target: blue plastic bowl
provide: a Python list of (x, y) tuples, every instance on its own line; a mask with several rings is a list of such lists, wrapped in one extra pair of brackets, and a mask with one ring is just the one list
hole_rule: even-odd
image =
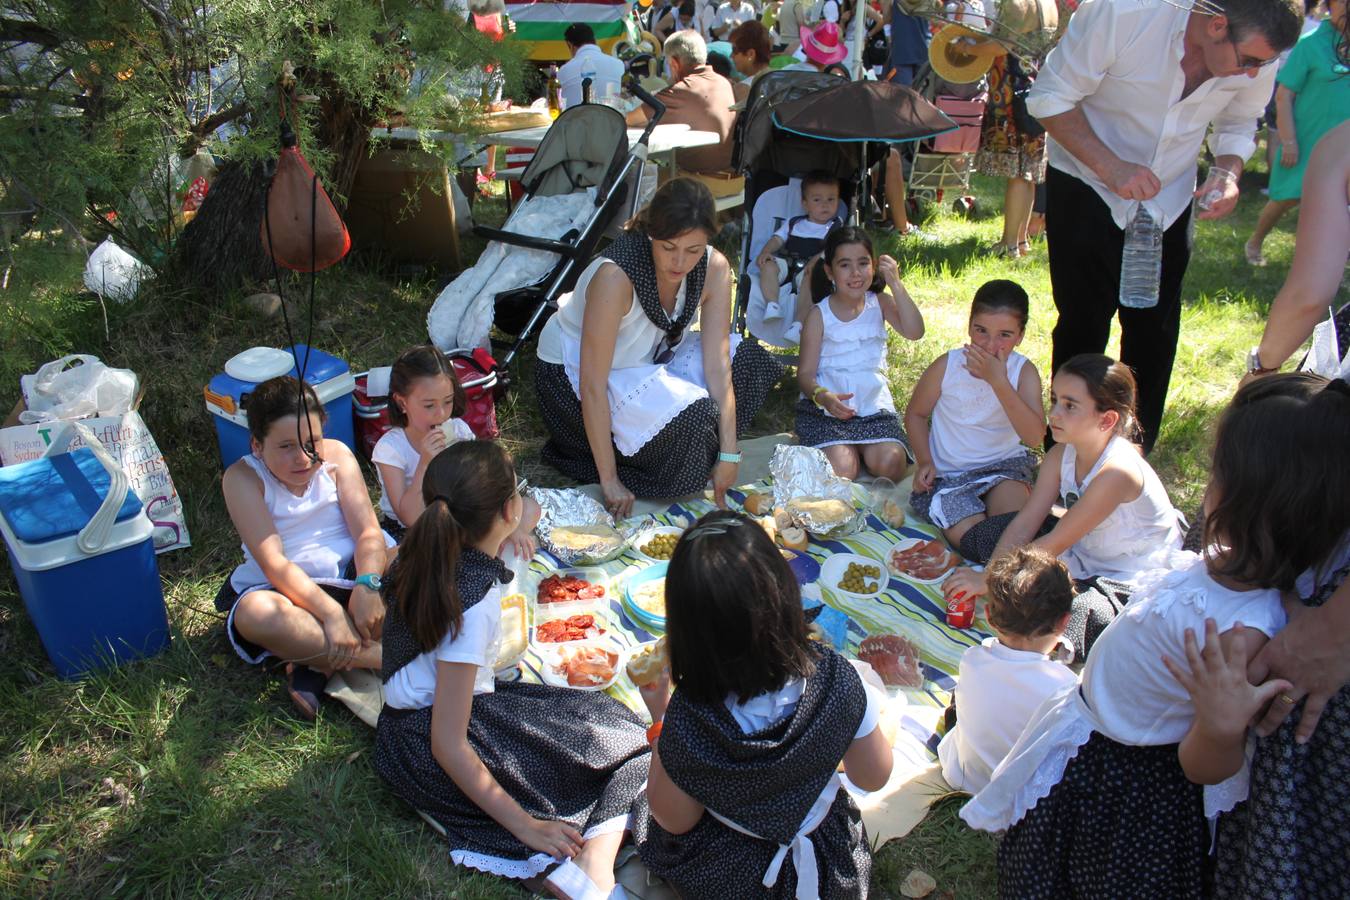
[(627, 613), (634, 621), (649, 633), (664, 633), (666, 625), (665, 617), (655, 615), (643, 609), (633, 601), (632, 588), (652, 580), (666, 577), (668, 563), (663, 562), (648, 567), (628, 578), (624, 592), (624, 606)]

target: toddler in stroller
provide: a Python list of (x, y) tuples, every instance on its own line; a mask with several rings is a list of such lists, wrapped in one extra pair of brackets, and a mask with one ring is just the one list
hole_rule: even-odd
[(826, 172), (816, 171), (803, 178), (801, 184), (801, 201), (806, 213), (788, 219), (765, 244), (756, 259), (761, 292), (766, 302), (763, 317), (767, 322), (784, 318), (783, 304), (779, 302), (780, 289), (785, 286), (797, 294), (792, 320), (785, 328), (783, 334), (786, 340), (795, 343), (799, 340), (802, 321), (812, 302), (810, 283), (812, 270), (818, 263), (825, 239), (834, 228), (843, 224), (840, 208), (840, 179)]

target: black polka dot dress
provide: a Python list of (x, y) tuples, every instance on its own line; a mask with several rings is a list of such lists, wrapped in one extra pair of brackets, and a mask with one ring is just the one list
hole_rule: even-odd
[(1178, 745), (1126, 746), (1096, 732), (1069, 762), (1059, 783), (1007, 831), (997, 853), (1000, 900), (1061, 900), (1065, 898), (1127, 898), (1180, 900), (1202, 897), (1209, 838), (1201, 786), (1188, 782), (1178, 760)]
[[(762, 883), (780, 845), (789, 843), (836, 770), (863, 720), (868, 700), (856, 671), (840, 656), (826, 649), (805, 685), (795, 712), (761, 732), (745, 735), (723, 702), (707, 704), (688, 701), (677, 689), (668, 708), (658, 746), (662, 764), (673, 783), (707, 808), (695, 828), (679, 836), (665, 831), (647, 812), (645, 801), (634, 809), (634, 837), (644, 864), (685, 898), (796, 898), (797, 873), (789, 853), (772, 887)], [(866, 898), (869, 887), (871, 856), (859, 809), (841, 788), (818, 827), (809, 835), (818, 873), (820, 898)], [(711, 810), (753, 832), (758, 838), (733, 830), (706, 810)]]
[[(1350, 685), (1331, 697), (1308, 743), (1296, 744), (1293, 733), (1305, 706), (1301, 701), (1278, 731), (1257, 742), (1248, 800), (1220, 818), (1218, 832), (1216, 896), (1230, 900), (1291, 900), (1295, 898), (1350, 898)], [(1350, 574), (1350, 566), (1343, 566), (1302, 602), (1311, 607), (1322, 606)]]
[[(586, 835), (589, 830), (610, 830), (618, 819), (624, 823), (645, 784), (650, 756), (643, 722), (631, 711), (607, 695), (527, 683), (497, 681), (492, 692), (474, 695), (468, 729), (468, 743), (503, 789), (532, 817), (565, 821)], [(524, 845), (463, 793), (434, 758), (431, 747), (431, 708), (403, 709), (384, 706), (376, 730), (375, 768), (397, 795), (444, 826), (454, 862), (503, 876), (529, 878), (551, 866), (554, 861)], [(461, 558), (458, 585), (466, 610), (482, 599), (495, 580), (509, 580), (502, 562), (469, 548)], [(383, 630), (384, 682), (421, 653), (395, 603), (390, 603)]]

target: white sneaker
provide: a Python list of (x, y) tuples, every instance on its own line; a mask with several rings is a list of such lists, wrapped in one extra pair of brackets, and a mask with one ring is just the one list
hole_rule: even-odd
[(783, 339), (788, 342), (795, 344), (800, 342), (802, 323), (794, 321), (783, 331)]
[(780, 303), (773, 301), (768, 301), (765, 306), (763, 320), (767, 322), (781, 319), (783, 316)]

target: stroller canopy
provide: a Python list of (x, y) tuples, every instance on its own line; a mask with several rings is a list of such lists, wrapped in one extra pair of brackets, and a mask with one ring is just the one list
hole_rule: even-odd
[(956, 128), (956, 123), (911, 88), (887, 82), (858, 81), (844, 83), (779, 104), (771, 111), (775, 126), (790, 132), (819, 139), (844, 142), (872, 141), (897, 142), (925, 139)]
[(847, 177), (858, 168), (858, 154), (850, 148), (839, 147), (823, 154), (815, 141), (790, 134), (775, 134), (774, 111), (779, 105), (844, 84), (841, 76), (817, 72), (783, 70), (768, 72), (753, 83), (743, 111), (738, 115), (735, 123), (732, 167), (747, 174), (766, 169), (788, 175), (799, 175), (815, 169), (826, 170), (839, 177)]
[(627, 127), (622, 115), (610, 107), (599, 104), (583, 104), (564, 110), (553, 123), (521, 177), (522, 186), (531, 194), (550, 196), (572, 193), (590, 187), (597, 187), (597, 199), (603, 198), (613, 188), (613, 181), (628, 153)]

